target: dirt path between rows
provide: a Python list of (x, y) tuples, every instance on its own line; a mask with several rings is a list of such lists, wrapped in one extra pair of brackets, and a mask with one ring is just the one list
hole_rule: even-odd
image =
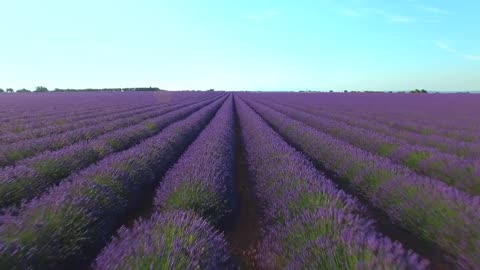
[(226, 238), (230, 247), (233, 261), (242, 269), (256, 269), (254, 258), (256, 254), (255, 248), (261, 234), (261, 214), (257, 202), (254, 183), (249, 177), (246, 156), (241, 138), (239, 120), (236, 115), (236, 120), (235, 131), (236, 135), (235, 160), (235, 182), (236, 206), (230, 221), (226, 225), (224, 229)]

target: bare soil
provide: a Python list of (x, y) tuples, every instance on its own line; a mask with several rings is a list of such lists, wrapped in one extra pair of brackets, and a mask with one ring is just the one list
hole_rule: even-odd
[(240, 128), (238, 118), (236, 116), (236, 125), (235, 129), (236, 135), (235, 160), (235, 184), (236, 206), (230, 220), (226, 222), (224, 229), (225, 235), (231, 251), (234, 263), (241, 269), (256, 269), (255, 261), (256, 251), (256, 244), (260, 238), (262, 225), (261, 224), (261, 212), (255, 193), (255, 184), (249, 176), (247, 163), (244, 149), (240, 134)]

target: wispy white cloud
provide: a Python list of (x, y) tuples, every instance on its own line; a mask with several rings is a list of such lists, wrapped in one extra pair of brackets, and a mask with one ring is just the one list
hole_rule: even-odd
[(358, 17), (362, 16), (362, 13), (360, 11), (352, 9), (341, 9), (340, 11), (339, 9), (339, 14), (349, 17)]
[(458, 51), (449, 46), (448, 44), (443, 41), (435, 41), (434, 43), (436, 47), (437, 47), (443, 50), (451, 53), (458, 54)]
[(480, 61), (480, 55), (475, 55), (468, 54), (464, 55), (465, 58), (469, 60), (476, 61)]
[(376, 15), (384, 18), (387, 22), (394, 23), (412, 23), (417, 21), (417, 19), (413, 17), (404, 15), (393, 14), (384, 10), (380, 9), (369, 9), (372, 13)]
[(383, 18), (386, 22), (393, 23), (412, 23), (417, 21), (417, 19), (413, 17), (409, 16), (390, 13), (386, 11), (381, 9), (371, 8), (363, 8), (359, 9), (343, 9), (339, 10), (339, 14), (350, 17), (378, 17)]
[(436, 47), (450, 53), (461, 56), (462, 57), (465, 59), (473, 61), (480, 61), (480, 55), (477, 55), (469, 54), (461, 52), (454, 48), (448, 45), (446, 42), (442, 41), (435, 41), (434, 44)]
[(251, 21), (263, 21), (271, 19), (280, 15), (281, 14), (278, 10), (272, 9), (268, 10), (265, 10), (265, 11), (248, 14), (244, 16), (244, 19)]
[(413, 18), (414, 17), (399, 15), (394, 15), (388, 14), (384, 16), (386, 18), (388, 22), (395, 23), (412, 23), (417, 21), (417, 19)]
[(418, 6), (418, 8), (424, 11), (435, 14), (443, 15), (447, 15), (451, 14), (451, 12), (443, 9), (431, 6)]

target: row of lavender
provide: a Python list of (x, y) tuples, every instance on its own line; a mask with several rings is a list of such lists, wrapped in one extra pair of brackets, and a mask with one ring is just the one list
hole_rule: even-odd
[(87, 110), (95, 108), (121, 106), (132, 106), (132, 104), (156, 104), (179, 101), (188, 97), (205, 96), (205, 94), (190, 92), (127, 92), (123, 93), (103, 92), (72, 92), (70, 93), (52, 93), (44, 94), (40, 93), (33, 95), (2, 95), (0, 99), (1, 111), (0, 120), (29, 120), (57, 115), (63, 111), (64, 114), (70, 114), (79, 110)]
[(480, 124), (475, 116), (480, 113), (478, 105), (480, 100), (478, 95), (453, 94), (447, 95), (438, 94), (422, 95), (409, 95), (359, 94), (337, 95), (322, 94), (308, 95), (292, 95), (286, 94), (294, 101), (301, 101), (300, 103), (309, 107), (314, 106), (320, 107), (329, 111), (354, 115), (361, 118), (372, 119), (386, 124), (394, 128), (409, 131), (426, 134), (435, 134), (465, 141), (479, 141), (480, 137), (478, 133)]
[(153, 214), (150, 219), (136, 222), (133, 228), (129, 230), (122, 228), (115, 239), (108, 245), (96, 259), (95, 269), (142, 269), (146, 268), (155, 269), (226, 269), (231, 267), (226, 243), (223, 235), (213, 228), (233, 212), (233, 192), (234, 134), (233, 100), (231, 96), (220, 109), (210, 123), (200, 134), (196, 140), (192, 143), (172, 169), (167, 173), (156, 192)]
[[(363, 128), (400, 140), (407, 142), (405, 143), (435, 148), (441, 152), (449, 154), (456, 155), (460, 158), (471, 159), (480, 159), (480, 140), (459, 140), (448, 135), (448, 131), (441, 131), (433, 132), (433, 128), (424, 128), (420, 130), (412, 129), (405, 129), (398, 125), (399, 119), (392, 116), (393, 113), (389, 112), (387, 108), (377, 110), (376, 113), (383, 114), (387, 120), (383, 121), (371, 116), (372, 110), (369, 110), (370, 114), (363, 114), (359, 113), (353, 107), (351, 111), (346, 111), (321, 101), (327, 96), (322, 95), (308, 99), (298, 96), (275, 94), (264, 94), (260, 95), (256, 95), (256, 99), (265, 101), (269, 103), (277, 103), (312, 114), (319, 117), (323, 117), (340, 121), (345, 122), (349, 125)], [(480, 128), (471, 132), (472, 136), (480, 134)], [(450, 127), (450, 130), (466, 132), (465, 128), (458, 130)], [(416, 108), (415, 114), (422, 112), (422, 108)], [(345, 96), (345, 102), (350, 101), (350, 95)], [(440, 117), (432, 115), (432, 120), (435, 121)], [(370, 96), (366, 95), (364, 99), (368, 100)], [(355, 102), (352, 102), (351, 106), (355, 106)], [(471, 123), (475, 120), (472, 116)], [(412, 119), (416, 116), (410, 116)], [(480, 123), (475, 124), (480, 125)]]
[[(397, 128), (395, 122), (390, 125), (374, 119), (368, 119), (368, 116), (361, 116), (350, 113), (345, 113), (332, 110), (319, 110), (312, 108), (298, 105), (293, 107), (302, 110), (308, 113), (327, 117), (327, 118), (343, 122), (351, 126), (363, 128), (391, 137), (401, 140), (406, 142), (406, 143), (434, 148), (441, 152), (458, 156), (459, 158), (472, 159), (476, 159), (480, 158), (480, 146), (479, 141), (466, 141), (448, 137), (447, 132), (442, 135), (429, 133), (424, 131), (406, 130), (401, 128)], [(286, 106), (292, 106), (291, 104)]]
[[(369, 220), (361, 217), (362, 209), (358, 202), (339, 191), (328, 180), (324, 178), (299, 154), (291, 148), (242, 102), (236, 102), (249, 158), (249, 167), (258, 186), (258, 195), (266, 206), (271, 228), (259, 246), (260, 253), (257, 259), (260, 267), (267, 269), (278, 269), (288, 267), (292, 269), (304, 268), (331, 269), (337, 267), (344, 269), (424, 269), (428, 264), (414, 254), (406, 251), (399, 244), (377, 234), (373, 229)], [(156, 196), (154, 213), (150, 219), (136, 222), (132, 229), (122, 228), (115, 239), (102, 252), (96, 259), (95, 269), (226, 269), (231, 267), (224, 238), (209, 224), (216, 225), (227, 216), (232, 209), (233, 154), (233, 117), (231, 99), (220, 110), (212, 121), (164, 178)], [(347, 252), (340, 252), (341, 247)]]
[(37, 128), (33, 127), (29, 127), (25, 130), (20, 132), (11, 132), (0, 135), (0, 143), (11, 143), (23, 140), (37, 138), (53, 134), (55, 134), (71, 130), (80, 127), (92, 125), (103, 120), (113, 120), (116, 115), (120, 117), (129, 117), (128, 113), (140, 113), (159, 106), (155, 104), (156, 105), (150, 105), (130, 106), (118, 108), (114, 108), (106, 107), (108, 108), (95, 109), (86, 113), (76, 112), (75, 117), (69, 118), (62, 116), (49, 120), (51, 123), (47, 124), (43, 124)]
[[(145, 107), (155, 105), (159, 105), (193, 99), (217, 95), (217, 93), (207, 94), (202, 95), (198, 93), (184, 92), (133, 93), (128, 93), (71, 93), (67, 94), (59, 93), (50, 93), (46, 95), (41, 94), (32, 96), (3, 96), (0, 100), (0, 106), (6, 110), (0, 117), (0, 134), (25, 132), (46, 126), (58, 126), (90, 118), (105, 110), (105, 112), (126, 109), (132, 109), (136, 107)], [(41, 110), (35, 108), (40, 105)]]
[(63, 133), (53, 134), (49, 136), (21, 141), (14, 143), (0, 145), (0, 167), (12, 165), (19, 161), (28, 157), (36, 155), (44, 151), (51, 150), (49, 151), (60, 149), (80, 141), (93, 139), (101, 135), (115, 130), (133, 125), (151, 118), (157, 117), (167, 112), (172, 111), (186, 105), (195, 103), (196, 101), (190, 101), (174, 103), (149, 110), (141, 114), (133, 114), (129, 117), (116, 119), (112, 121), (101, 121), (92, 125), (68, 131)]
[[(131, 95), (117, 96), (101, 94), (93, 95), (90, 93), (67, 95), (60, 93), (55, 93), (51, 95), (40, 94), (31, 96), (25, 95), (2, 95), (0, 101), (3, 111), (0, 117), (0, 133), (9, 130), (18, 132), (30, 128), (36, 127), (40, 124), (50, 124), (52, 119), (57, 119), (63, 116), (67, 119), (79, 115), (92, 113), (103, 108), (107, 109), (124, 108), (131, 107), (132, 103), (129, 99), (136, 98)], [(135, 103), (138, 105), (148, 105), (157, 104), (157, 102), (145, 96), (139, 95)]]
[[(102, 135), (92, 140), (82, 141), (53, 152), (47, 152), (19, 162), (0, 171), (0, 200), (3, 207), (39, 196), (17, 208), (7, 209), (0, 217), (0, 269), (81, 267), (90, 262), (121, 225), (138, 216), (145, 198), (180, 155), (180, 159), (167, 173), (156, 192), (152, 218), (136, 222), (131, 229), (122, 228), (115, 239), (101, 253), (93, 267), (100, 269), (199, 268), (225, 269), (231, 266), (225, 240), (218, 226), (232, 212), (234, 193), (233, 182), (234, 140), (233, 99), (215, 95), (168, 103), (172, 111)], [(371, 152), (383, 150), (369, 146), (360, 135), (371, 136), (368, 130), (335, 124), (327, 118), (313, 117), (307, 108), (299, 110), (272, 102), (266, 103), (253, 95), (235, 94), (235, 102), (247, 155), (249, 171), (254, 181), (259, 204), (265, 213), (265, 232), (258, 246), (257, 265), (267, 269), (320, 269), (324, 268), (355, 269), (424, 269), (429, 263), (376, 231), (373, 222), (356, 199), (340, 190), (302, 155), (286, 143), (281, 136), (305, 153), (317, 164), (338, 175), (374, 204), (384, 209), (394, 222), (421, 237), (436, 243), (456, 258), (458, 268), (473, 268), (479, 264), (479, 200), (449, 187), (436, 180), (423, 177), (378, 155), (372, 155), (350, 144), (356, 144)], [(374, 145), (393, 141), (374, 133)], [(98, 161), (96, 165), (81, 169)], [(320, 131), (325, 129), (331, 136)]]
[(403, 141), (393, 138), (385, 136), (369, 130), (348, 125), (340, 122), (317, 116), (283, 106), (266, 103), (262, 103), (265, 105), (298, 120), (367, 151), (389, 158), (394, 161), (410, 168), (421, 174), (435, 178), (457, 187), (469, 193), (476, 195), (480, 195), (480, 160), (469, 160), (461, 159), (456, 156), (442, 153), (435, 149), (427, 147), (415, 145), (411, 145)]
[(256, 193), (265, 214), (265, 229), (267, 233), (256, 249), (260, 252), (257, 256), (258, 264), (265, 269), (422, 269), (429, 264), (410, 251), (404, 250), (400, 244), (378, 234), (372, 226), (372, 221), (365, 217), (364, 209), (356, 200), (335, 187), (332, 182), (317, 171), (304, 156), (291, 147), (242, 101), (236, 98), (236, 103), (242, 131), (242, 137), (246, 150), (249, 169), (255, 183)]
[[(153, 112), (158, 108), (170, 106), (174, 104), (178, 104), (178, 102), (173, 103), (148, 105), (131, 106), (117, 110), (106, 109), (105, 111), (99, 110), (86, 114), (78, 115), (72, 119), (67, 119), (63, 117), (51, 120), (55, 123), (44, 125), (38, 128), (29, 129), (23, 132), (17, 133), (10, 133), (0, 136), (0, 145), (17, 142), (29, 139), (38, 139), (38, 138), (50, 135), (57, 135), (69, 131), (73, 131), (77, 129), (90, 127), (104, 123), (108, 123), (115, 120), (127, 118), (148, 113), (149, 112)], [(203, 98), (187, 99), (182, 100), (181, 102), (198, 101), (209, 98), (210, 97), (201, 97)]]
[(390, 160), (359, 149), (347, 143), (308, 126), (266, 106), (248, 99), (248, 102), (261, 116), (290, 142), (300, 149), (319, 165), (334, 173), (360, 193), (376, 206), (384, 210), (393, 222), (422, 238), (435, 243), (455, 257), (459, 266), (469, 268), (480, 265), (480, 217), (480, 198), (470, 196), (433, 179), (422, 177), (403, 167), (396, 165)]
[[(1, 122), (1, 129), (0, 134), (3, 136), (11, 136), (46, 126), (56, 126), (80, 120), (86, 119), (93, 116), (96, 116), (96, 112), (101, 114), (121, 110), (134, 108), (133, 104), (102, 106), (97, 105), (95, 106), (85, 106), (85, 108), (56, 108), (51, 114), (45, 115), (40, 115), (30, 111), (30, 114), (28, 118), (25, 117), (20, 119), (6, 119)], [(153, 105), (155, 104), (148, 103), (140, 105), (144, 107)]]
[(28, 96), (24, 95), (2, 95), (0, 101), (2, 112), (0, 116), (1, 123), (23, 123), (30, 122), (34, 119), (38, 119), (42, 120), (53, 116), (57, 116), (61, 111), (65, 115), (70, 116), (77, 112), (86, 112), (103, 107), (116, 107), (131, 106), (131, 103), (117, 102), (98, 102), (98, 99), (93, 99), (93, 96), (79, 95), (74, 96), (76, 102), (72, 102), (72, 96), (60, 95), (47, 96), (43, 95)]
[[(54, 108), (51, 113), (44, 115), (38, 113), (33, 110), (25, 110), (29, 112), (28, 116), (24, 116), (20, 118), (11, 116), (19, 113), (17, 112), (10, 112), (10, 118), (6, 117), (7, 114), (1, 114), (4, 116), (0, 123), (0, 135), (5, 136), (9, 136), (27, 131), (33, 129), (50, 125), (61, 125), (63, 121), (61, 120), (64, 118), (68, 119), (77, 117), (90, 116), (96, 112), (121, 110), (132, 106), (130, 105), (122, 105), (98, 106), (93, 107), (87, 106), (83, 108)], [(62, 119), (57, 122), (53, 120), (59, 118)]]
[(15, 212), (10, 212), (0, 217), (0, 265), (6, 269), (55, 269), (59, 268), (68, 269), (81, 267), (104, 246), (119, 226), (126, 222), (125, 218), (130, 214), (137, 212), (146, 193), (154, 187), (161, 177), (208, 123), (225, 100), (223, 98), (203, 107), (187, 118), (176, 122), (166, 128), (160, 133), (127, 150), (114, 154), (87, 168), (73, 175), (43, 195), (24, 205)]
[(78, 143), (53, 152), (48, 152), (29, 159), (24, 160), (14, 166), (8, 167), (0, 170), (0, 207), (3, 207), (18, 203), (22, 200), (28, 200), (42, 193), (50, 186), (60, 182), (69, 175), (78, 170), (102, 159), (113, 153), (126, 149), (136, 144), (149, 137), (153, 136), (172, 123), (184, 118), (213, 101), (214, 100), (207, 100), (190, 105), (186, 105), (171, 111), (166, 111), (158, 116), (136, 124), (103, 135), (93, 140)]
[(4, 134), (0, 136), (0, 143), (8, 143), (17, 142), (23, 140), (37, 138), (49, 135), (56, 134), (88, 126), (121, 118), (129, 117), (138, 114), (144, 113), (155, 109), (156, 108), (176, 103), (179, 101), (183, 102), (204, 99), (211, 97), (209, 94), (204, 97), (192, 96), (188, 96), (176, 102), (168, 102), (158, 103), (150, 101), (150, 102), (144, 104), (140, 103), (140, 104), (133, 103), (126, 106), (107, 107), (97, 108), (90, 110), (86, 113), (82, 113), (81, 111), (74, 111), (71, 116), (66, 116), (63, 112), (59, 112), (58, 115), (42, 120), (35, 117), (35, 121), (27, 125), (21, 126), (22, 131), (17, 131), (20, 127), (18, 124), (7, 126), (16, 131)]

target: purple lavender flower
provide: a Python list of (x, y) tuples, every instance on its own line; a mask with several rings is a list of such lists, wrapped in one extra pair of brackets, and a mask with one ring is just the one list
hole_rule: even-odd
[(115, 239), (107, 246), (97, 258), (93, 269), (117, 269), (231, 269), (226, 243), (222, 234), (217, 231), (206, 221), (192, 212), (176, 211), (171, 211), (166, 213), (156, 214), (149, 220), (136, 222), (132, 230), (122, 228)]
[(436, 243), (448, 252), (456, 256), (458, 265), (480, 265), (480, 250), (478, 244), (480, 240), (480, 199), (466, 194), (439, 181), (419, 176), (406, 168), (396, 165), (389, 160), (371, 154), (305, 125), (282, 114), (260, 104), (249, 101), (249, 104), (284, 136), (312, 158), (316, 162), (340, 175), (378, 207), (382, 208), (396, 223), (423, 238)]
[(478, 160), (465, 160), (453, 155), (443, 153), (434, 148), (430, 147), (405, 143), (405, 141), (383, 135), (367, 129), (357, 127), (314, 115), (306, 113), (283, 106), (276, 105), (262, 101), (262, 104), (274, 109), (319, 130), (327, 133), (364, 150), (383, 156), (388, 157), (395, 162), (408, 167), (423, 175), (434, 177), (438, 179), (472, 194), (476, 195), (480, 195), (480, 174), (473, 168), (478, 167)]
[(162, 211), (170, 209), (180, 209), (193, 211), (212, 222), (216, 223), (222, 220), (232, 211), (233, 185), (234, 139), (233, 99), (229, 98), (209, 124), (200, 134), (198, 138), (192, 143), (172, 169), (168, 171), (156, 195), (155, 204), (158, 209)]
[(186, 119), (179, 121), (163, 130), (160, 134), (146, 140), (134, 147), (122, 152), (109, 156), (98, 163), (79, 172), (41, 196), (22, 206), (18, 216), (8, 216), (0, 218), (0, 241), (7, 244), (0, 254), (0, 265), (10, 269), (26, 269), (34, 266), (40, 268), (64, 268), (85, 264), (88, 253), (100, 249), (122, 222), (122, 217), (137, 207), (147, 190), (153, 188), (158, 180), (168, 169), (208, 123), (225, 99), (224, 98), (202, 108)]
[[(372, 221), (361, 217), (365, 215), (364, 210), (358, 201), (336, 188), (331, 181), (315, 170), (305, 157), (287, 144), (250, 109), (237, 97), (236, 102), (242, 130), (242, 137), (245, 144), (250, 173), (255, 181), (256, 194), (261, 203), (265, 217), (265, 229), (267, 233), (257, 248), (259, 252), (256, 257), (258, 266), (267, 269), (282, 269), (292, 263), (312, 241), (320, 237), (330, 237), (333, 244), (332, 250), (324, 252), (334, 252), (336, 247), (340, 247), (344, 244), (352, 246), (366, 246), (370, 243), (392, 242), (374, 231)], [(396, 242), (397, 250), (388, 249), (379, 251), (372, 249), (370, 253), (372, 260), (381, 261), (393, 268), (406, 269), (411, 265), (419, 269), (423, 269), (427, 262), (421, 262), (418, 258), (414, 260), (407, 254), (414, 254), (405, 250)], [(353, 230), (371, 237), (360, 239), (340, 239), (341, 232), (348, 230)], [(359, 260), (362, 250), (353, 250), (350, 254), (338, 254), (336, 258), (350, 261)], [(313, 269), (319, 264), (313, 260), (302, 265), (303, 268)], [(354, 269), (356, 265), (344, 265), (349, 269)], [(359, 241), (351, 244), (347, 241)]]
[[(57, 150), (83, 140), (91, 140), (103, 134), (143, 122), (160, 117), (164, 114), (192, 104), (192, 102), (189, 103), (171, 104), (152, 112), (141, 115), (135, 115), (124, 119), (120, 118), (108, 123), (101, 123), (91, 126), (81, 128), (58, 134), (53, 134), (50, 136), (22, 141), (16, 142), (18, 143), (0, 145), (0, 161), (4, 160), (4, 163), (0, 163), (0, 167), (14, 164), (21, 160), (38, 154), (44, 151), (51, 150)], [(143, 124), (147, 126), (148, 122)]]
[(211, 101), (207, 100), (197, 104), (189, 105), (147, 120), (136, 125), (134, 125), (105, 134), (94, 140), (86, 142), (80, 142), (57, 151), (44, 153), (32, 158), (24, 160), (15, 166), (8, 167), (0, 170), (0, 207), (4, 207), (13, 204), (18, 203), (22, 200), (27, 200), (42, 193), (51, 185), (59, 182), (70, 174), (99, 160), (112, 153), (126, 149), (159, 132), (165, 127), (203, 107)]

